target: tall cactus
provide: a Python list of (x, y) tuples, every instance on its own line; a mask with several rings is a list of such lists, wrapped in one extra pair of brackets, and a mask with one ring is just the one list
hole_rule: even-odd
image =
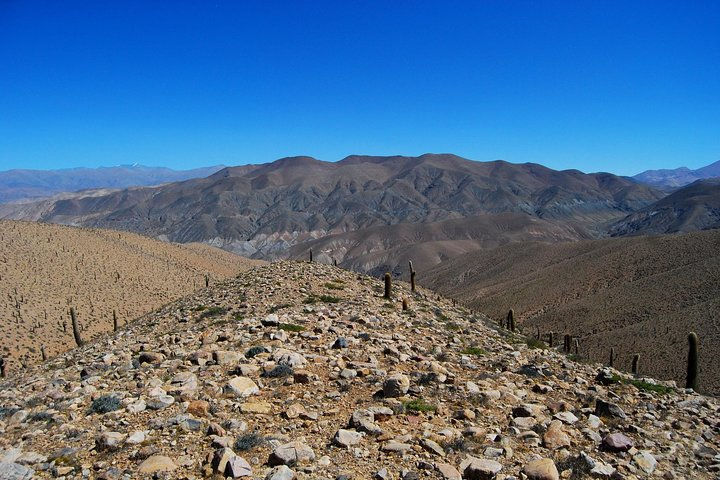
[(112, 313), (113, 323), (113, 331), (116, 332), (117, 332), (118, 328), (118, 322), (117, 315), (115, 310), (114, 309)]
[(41, 357), (43, 362), (45, 362), (47, 359), (46, 351), (44, 345), (41, 345), (40, 349), (41, 353)]
[(70, 313), (72, 322), (73, 334), (75, 341), (78, 347), (83, 347), (84, 343), (81, 337), (75, 309), (71, 306)]
[(632, 361), (631, 370), (632, 374), (637, 375), (639, 372), (639, 362), (640, 356), (637, 352), (633, 357)]
[(688, 336), (689, 347), (687, 369), (686, 388), (691, 388), (696, 391), (697, 384), (698, 362), (698, 335), (692, 331)]
[(6, 376), (6, 366), (7, 366), (6, 362), (4, 358), (0, 357), (0, 376), (1, 378), (5, 378)]
[(407, 298), (403, 298), (402, 301), (402, 309), (403, 311), (407, 311), (408, 309), (408, 302)]
[(613, 367), (614, 366), (614, 362), (615, 352), (614, 347), (611, 347), (610, 351), (609, 366), (609, 367)]
[(385, 273), (384, 278), (384, 298), (386, 299), (390, 299), (391, 297), (392, 281), (390, 273)]
[(563, 348), (565, 353), (569, 353), (571, 350), (571, 337), (569, 334), (565, 334), (564, 337), (564, 343)]
[(411, 290), (413, 293), (416, 289), (415, 278), (416, 273), (413, 267), (413, 265), (412, 261), (409, 261), (410, 276)]
[(309, 262), (312, 263), (313, 261), (313, 252), (311, 247), (309, 250)]
[(508, 311), (507, 318), (507, 327), (511, 332), (515, 332), (515, 324), (514, 311), (515, 310), (511, 309)]

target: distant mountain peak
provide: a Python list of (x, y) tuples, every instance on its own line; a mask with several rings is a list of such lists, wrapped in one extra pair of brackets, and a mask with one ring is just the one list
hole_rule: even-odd
[(685, 186), (697, 180), (709, 178), (720, 177), (720, 160), (701, 168), (693, 170), (685, 166), (674, 169), (667, 169), (647, 170), (632, 177), (636, 181), (661, 188), (676, 188)]

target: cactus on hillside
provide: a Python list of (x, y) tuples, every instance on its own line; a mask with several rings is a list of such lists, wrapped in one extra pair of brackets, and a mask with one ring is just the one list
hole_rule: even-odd
[(81, 338), (80, 331), (75, 310), (72, 306), (70, 309), (70, 314), (72, 322), (73, 334), (76, 343), (78, 347), (81, 347), (85, 344)]
[(613, 367), (614, 365), (615, 352), (614, 347), (611, 347), (610, 351), (609, 366), (609, 367)]
[(408, 309), (408, 300), (405, 298), (403, 298), (402, 303), (402, 309), (403, 311), (407, 311)]
[(631, 370), (632, 374), (637, 375), (639, 372), (639, 362), (640, 356), (637, 352), (633, 357), (632, 361)]
[(409, 261), (410, 277), (411, 290), (413, 293), (416, 289), (415, 278), (416, 273), (413, 267), (413, 265), (412, 261)]
[(687, 368), (686, 387), (696, 390), (697, 384), (698, 362), (698, 335), (692, 331), (688, 336), (689, 347)]
[(386, 299), (390, 299), (391, 297), (392, 282), (391, 275), (390, 273), (385, 273), (384, 278), (384, 298)]
[(118, 322), (117, 315), (115, 310), (114, 309), (112, 313), (113, 323), (113, 331), (116, 332), (117, 332), (118, 328)]
[(511, 332), (515, 332), (515, 325), (514, 310), (512, 309), (511, 308), (508, 312), (506, 319), (507, 325), (507, 329), (511, 331)]
[(5, 378), (6, 376), (6, 366), (7, 366), (6, 362), (4, 358), (0, 357), (0, 376), (1, 378)]

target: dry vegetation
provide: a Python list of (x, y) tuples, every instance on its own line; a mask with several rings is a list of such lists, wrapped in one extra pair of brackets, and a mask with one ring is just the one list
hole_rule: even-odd
[(633, 354), (640, 353), (640, 373), (660, 378), (673, 379), (684, 386), (688, 332), (695, 331), (700, 337), (700, 391), (720, 394), (720, 369), (715, 361), (720, 351), (720, 230), (672, 236), (626, 238), (558, 244), (530, 243), (512, 244), (495, 249), (466, 254), (443, 263), (417, 280), (422, 284), (454, 298), (497, 319), (503, 318), (512, 307), (524, 331), (534, 336), (538, 327), (543, 335), (555, 331), (555, 342), (562, 344), (562, 335), (567, 333), (579, 338), (581, 358), (607, 363), (611, 346), (616, 350), (616, 367), (629, 371)]
[(69, 316), (69, 307), (76, 308), (84, 340), (113, 329), (113, 310), (121, 325), (168, 302), (205, 286), (206, 274), (211, 282), (229, 277), (258, 263), (205, 245), (181, 245), (166, 243), (129, 233), (22, 222), (0, 221), (0, 336), (3, 340), (0, 355), (10, 359), (10, 369), (41, 360), (41, 344), (49, 358), (74, 346)]

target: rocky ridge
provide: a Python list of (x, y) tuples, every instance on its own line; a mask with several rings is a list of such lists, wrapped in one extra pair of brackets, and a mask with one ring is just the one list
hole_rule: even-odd
[[(720, 418), (717, 400), (664, 384), (664, 394), (641, 390), (637, 385), (659, 385), (650, 379), (630, 384), (622, 373), (601, 366), (575, 363), (557, 351), (537, 348), (528, 340), (501, 329), (482, 314), (474, 314), (426, 290), (411, 292), (406, 284), (395, 284), (390, 300), (383, 299), (380, 281), (319, 263), (281, 262), (259, 267), (171, 304), (81, 348), (67, 352), (0, 384), (0, 479), (43, 478), (145, 478), (362, 479), (406, 479), (715, 478), (720, 470)], [(401, 309), (402, 298), (408, 299), (408, 310)]]

